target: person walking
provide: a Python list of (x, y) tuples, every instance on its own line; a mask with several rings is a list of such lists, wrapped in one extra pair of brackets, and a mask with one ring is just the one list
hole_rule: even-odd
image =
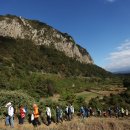
[(123, 107), (121, 107), (121, 116), (124, 117), (124, 115), (125, 111)]
[(19, 124), (21, 124), (21, 126), (24, 122), (24, 120), (26, 112), (23, 106), (21, 104), (20, 111), (20, 115)]
[(63, 122), (63, 111), (60, 105), (60, 121)]
[(85, 117), (87, 117), (88, 119), (89, 115), (89, 108), (88, 110), (87, 106), (84, 107), (85, 113)]
[(80, 113), (82, 118), (84, 119), (85, 117), (85, 111), (83, 105), (80, 109)]
[(93, 112), (92, 107), (89, 107), (90, 116), (93, 116)]
[(117, 106), (115, 110), (116, 118), (119, 118), (120, 116), (120, 110), (118, 106)]
[(47, 104), (46, 106), (46, 111), (47, 119), (48, 125), (47, 123), (48, 127), (51, 123), (51, 110), (49, 106)]
[(39, 120), (39, 113), (38, 106), (35, 104), (33, 104), (33, 113), (34, 117), (33, 124), (36, 128), (38, 125), (42, 125), (41, 124)]
[(74, 107), (71, 103), (70, 110), (71, 108), (71, 119), (73, 119), (74, 111)]
[(70, 121), (71, 121), (72, 117), (71, 105), (68, 105), (68, 108), (66, 108), (67, 112), (67, 120)]
[(10, 126), (13, 128), (14, 128), (14, 109), (10, 101), (9, 103), (7, 103), (5, 107), (7, 107), (9, 119)]
[(108, 109), (108, 115), (111, 119), (112, 115), (112, 110), (110, 106)]
[(60, 119), (60, 109), (58, 105), (56, 108), (56, 123), (59, 123)]
[(125, 110), (125, 116), (128, 116), (129, 114), (127, 107)]

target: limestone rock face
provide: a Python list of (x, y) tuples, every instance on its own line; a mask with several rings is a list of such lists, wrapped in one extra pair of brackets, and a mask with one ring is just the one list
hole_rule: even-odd
[(71, 57), (81, 62), (86, 64), (88, 63), (93, 64), (93, 61), (91, 57), (87, 51), (83, 48), (75, 43), (74, 39), (69, 35), (66, 33), (62, 33), (59, 31), (44, 23), (34, 20), (30, 20), (20, 17), (9, 15), (5, 15), (7, 16), (0, 16), (0, 35), (3, 36), (8, 36), (16, 39), (18, 38), (23, 39), (27, 39), (31, 40), (37, 45), (44, 45), (54, 47), (58, 50), (64, 52), (66, 56)]

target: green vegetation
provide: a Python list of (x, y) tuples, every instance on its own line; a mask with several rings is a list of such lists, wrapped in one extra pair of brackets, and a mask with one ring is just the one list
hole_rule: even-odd
[[(34, 90), (34, 91), (39, 94), (36, 94), (42, 96), (41, 91), (43, 95), (48, 94), (49, 89), (51, 89), (47, 87), (51, 86), (52, 91), (56, 92), (59, 92), (60, 87), (63, 86), (66, 90), (66, 88), (75, 87), (75, 91), (82, 91), (82, 89), (84, 89), (88, 87), (93, 87), (98, 84), (102, 84), (102, 83), (107, 81), (110, 82), (112, 77), (112, 74), (99, 67), (95, 65), (87, 64), (82, 64), (79, 62), (75, 60), (64, 55), (64, 53), (60, 52), (53, 48), (48, 48), (44, 46), (35, 46), (31, 41), (18, 39), (16, 40), (9, 38), (0, 37), (0, 78), (1, 76), (0, 83), (0, 88), (5, 89), (12, 90), (23, 89), (30, 90), (30, 92)], [(47, 74), (45, 73), (50, 73), (51, 76), (47, 78)], [(81, 77), (84, 76), (87, 78), (77, 78), (77, 77)], [(109, 76), (110, 80), (107, 79)], [(39, 88), (40, 91), (38, 91)], [(38, 92), (36, 92), (37, 89)]]
[(16, 91), (11, 91), (3, 90), (1, 91), (0, 92), (0, 116), (3, 115), (4, 112), (6, 112), (5, 105), (6, 103), (10, 101), (11, 102), (14, 104), (16, 110), (17, 112), (17, 110), (20, 106), (21, 105), (27, 106), (26, 105), (28, 106), (28, 110), (32, 110), (32, 104), (35, 103), (35, 99), (30, 96), (23, 91), (19, 90), (19, 91), (14, 90)]
[[(112, 86), (121, 86), (122, 82), (119, 77), (114, 75), (95, 65), (89, 64), (83, 64), (75, 60), (76, 59), (68, 58), (63, 52), (57, 51), (54, 47), (38, 46), (34, 45), (33, 42), (28, 40), (14, 39), (7, 37), (0, 37), (0, 87), (1, 91), (0, 95), (2, 95), (0, 98), (1, 106), (4, 106), (8, 101), (12, 100), (14, 105), (19, 106), (20, 104), (27, 105), (31, 111), (31, 109), (33, 102), (37, 102), (41, 110), (45, 108), (45, 104), (49, 104), (53, 109), (52, 110), (54, 111), (55, 106), (60, 103), (63, 107), (68, 103), (74, 103), (77, 112), (81, 104), (85, 104), (86, 102), (85, 96), (76, 96), (75, 93), (86, 91), (90, 89), (99, 89), (99, 88), (103, 90), (109, 88)], [(55, 94), (60, 94), (60, 98), (57, 102), (49, 100), (47, 97), (53, 96)], [(20, 98), (20, 103), (19, 101)]]
[(120, 94), (116, 95), (111, 94), (110, 97), (104, 96), (103, 99), (101, 99), (98, 97), (91, 99), (91, 102), (90, 100), (89, 105), (93, 106), (93, 107), (102, 109), (107, 108), (111, 107), (110, 106), (114, 108), (115, 107), (117, 106), (126, 108), (130, 109), (130, 97), (129, 99), (130, 95), (130, 76), (123, 76), (123, 80), (124, 78), (123, 83), (124, 87), (128, 88), (127, 89), (126, 91)]

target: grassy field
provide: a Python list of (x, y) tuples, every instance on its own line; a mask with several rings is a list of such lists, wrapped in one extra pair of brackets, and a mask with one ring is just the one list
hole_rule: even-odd
[[(125, 119), (127, 118), (120, 119), (112, 118), (103, 118), (91, 117), (87, 119), (84, 119), (84, 120), (80, 118), (75, 117), (72, 121), (69, 122), (65, 121), (61, 124), (56, 125), (56, 124), (53, 123), (49, 126), (44, 125), (46, 124), (41, 124), (41, 126), (39, 126), (36, 128), (33, 127), (32, 124), (28, 124), (26, 121), (25, 124), (23, 126), (19, 125), (16, 123), (15, 122), (15, 126), (14, 130), (44, 130), (42, 129), (47, 130), (130, 130), (130, 123), (129, 125), (130, 120), (129, 118)], [(0, 130), (10, 130), (10, 127), (8, 127), (4, 126), (4, 122), (0, 122)]]
[[(121, 88), (117, 88), (111, 89), (111, 88), (108, 90), (104, 90), (100, 89), (102, 90), (98, 90), (90, 89), (89, 91), (85, 91), (77, 93), (76, 92), (76, 97), (83, 96), (81, 97), (85, 98), (85, 100), (88, 104), (89, 102), (92, 98), (98, 97), (97, 96), (101, 98), (104, 96), (110, 96), (110, 94), (118, 94), (125, 91), (127, 89), (125, 88), (121, 87), (123, 88), (119, 87)], [(56, 95), (52, 95), (54, 96), (52, 97), (47, 98), (53, 101), (58, 101), (60, 97), (60, 95), (59, 94), (55, 94)]]

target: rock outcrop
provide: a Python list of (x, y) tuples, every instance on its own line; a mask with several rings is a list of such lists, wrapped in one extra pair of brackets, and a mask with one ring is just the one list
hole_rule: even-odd
[(0, 35), (3, 36), (8, 36), (16, 39), (18, 38), (23, 39), (27, 39), (31, 40), (37, 45), (43, 45), (55, 47), (58, 50), (64, 52), (66, 56), (71, 57), (81, 62), (86, 64), (88, 63), (93, 64), (93, 61), (91, 57), (87, 51), (83, 48), (75, 43), (74, 39), (69, 35), (66, 33), (62, 33), (59, 31), (44, 23), (34, 20), (29, 20), (24, 18), (11, 15), (8, 15), (4, 16), (0, 16)]

